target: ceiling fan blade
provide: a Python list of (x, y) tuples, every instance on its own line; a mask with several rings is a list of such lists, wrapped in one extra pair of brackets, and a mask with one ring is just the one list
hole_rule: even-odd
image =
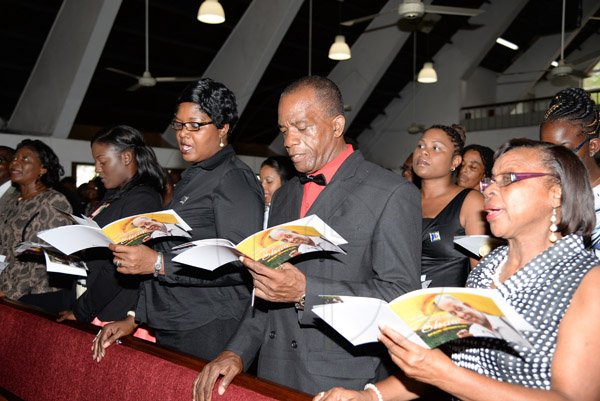
[(365, 33), (373, 32), (388, 28), (396, 26), (398, 26), (398, 22), (393, 23), (372, 28), (366, 29), (362, 32)]
[(500, 74), (501, 76), (505, 76), (522, 75), (526, 74), (543, 73), (548, 71), (546, 70), (531, 70), (529, 71), (523, 71), (504, 73)]
[(203, 77), (156, 77), (156, 82), (192, 82), (200, 80)]
[(355, 24), (365, 22), (373, 19), (381, 15), (384, 15), (393, 13), (397, 13), (397, 10), (394, 9), (394, 10), (370, 15), (342, 22), (339, 24), (341, 25), (349, 27), (355, 25)]
[(570, 75), (574, 77), (584, 79), (590, 77), (588, 76), (590, 75), (583, 71), (574, 69)]
[(457, 7), (444, 6), (430, 5), (425, 5), (425, 13), (432, 13), (448, 15), (468, 16), (471, 17), (476, 16), (484, 12), (483, 10), (477, 9)]
[(112, 72), (123, 75), (128, 76), (135, 79), (139, 79), (141, 77), (139, 76), (134, 74), (118, 69), (110, 67), (106, 67), (105, 69)]
[(141, 87), (143, 86), (138, 83), (135, 84), (127, 88), (126, 90), (131, 92), (134, 91), (135, 91)]

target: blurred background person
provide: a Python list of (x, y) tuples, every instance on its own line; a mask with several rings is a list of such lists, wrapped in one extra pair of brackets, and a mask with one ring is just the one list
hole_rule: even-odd
[[(15, 256), (14, 249), (17, 244), (24, 241), (38, 242), (37, 233), (43, 230), (71, 224), (70, 218), (62, 212), (71, 213), (72, 209), (66, 197), (54, 189), (64, 171), (54, 151), (46, 144), (38, 140), (25, 139), (17, 145), (16, 152), (9, 166), (11, 181), (17, 186), (17, 190), (9, 196), (4, 207), (0, 213), (0, 254), (5, 255), (8, 266), (0, 275), (0, 292), (12, 299), (35, 305), (55, 313), (69, 306), (71, 299), (71, 292), (62, 293), (60, 289), (71, 289), (73, 280), (71, 276), (47, 272), (43, 256), (26, 254)], [(45, 294), (43, 301), (37, 294)]]
[(6, 201), (15, 190), (10, 178), (9, 166), (14, 156), (15, 150), (7, 146), (0, 146), (0, 213)]
[(463, 286), (470, 271), (470, 265), (475, 266), (478, 260), (472, 259), (456, 249), (453, 240), (456, 235), (473, 235), (486, 234), (487, 228), (483, 216), (483, 196), (477, 191), (460, 187), (454, 183), (453, 172), (460, 166), (462, 159), (461, 155), (465, 139), (464, 132), (460, 126), (434, 125), (424, 131), (413, 153), (413, 170), (421, 180), (421, 199), (423, 223), (422, 246), (422, 275), (424, 283), (431, 280), (428, 286), (432, 287), (449, 286)]
[(272, 197), (276, 190), (297, 174), (292, 162), (287, 156), (271, 156), (262, 162), (259, 174), (260, 183), (263, 189), (265, 209), (264, 213), (263, 228), (267, 228), (267, 224)]
[(428, 390), (435, 386), (457, 398), (474, 401), (501, 400), (562, 400), (594, 401), (600, 399), (600, 366), (597, 355), (600, 350), (600, 339), (597, 332), (600, 310), (596, 295), (600, 282), (599, 259), (585, 248), (584, 237), (590, 234), (594, 226), (593, 195), (584, 165), (573, 153), (564, 147), (521, 138), (509, 141), (497, 151), (492, 178), (484, 182), (485, 207), (493, 235), (508, 240), (508, 245), (497, 248), (484, 259), (470, 275), (466, 286), (474, 288), (496, 288), (501, 296), (538, 330), (521, 333), (533, 346), (526, 347), (490, 338), (459, 339), (443, 351), (439, 349), (429, 350), (412, 343), (390, 328), (383, 328), (380, 338), (402, 371), (362, 392), (335, 389), (314, 398), (320, 401), (373, 400), (377, 390), (383, 400), (411, 400), (426, 395)]
[(84, 197), (80, 192), (78, 187), (76, 185), (76, 179), (72, 176), (66, 176), (61, 179), (59, 183), (55, 188), (55, 189), (63, 194), (67, 199), (71, 205), (74, 215), (80, 217), (85, 214), (85, 209), (86, 201)]
[[(134, 316), (105, 326), (94, 342), (94, 358), (99, 361), (104, 355), (105, 349), (117, 339), (132, 332), (138, 323), (145, 323), (153, 329), (157, 342), (161, 345), (208, 360), (220, 353), (236, 330), (240, 320), (250, 301), (251, 276), (239, 263), (229, 264), (211, 272), (172, 262), (171, 247), (188, 241), (180, 238), (169, 237), (164, 241), (155, 243), (154, 249), (144, 245), (134, 246), (110, 246), (120, 273), (135, 275), (155, 275), (151, 279), (143, 282)], [(238, 117), (235, 95), (225, 86), (207, 77), (189, 85), (179, 97), (172, 123), (183, 159), (193, 164), (182, 173), (182, 179), (176, 186), (170, 206), (191, 228), (192, 241), (213, 238), (225, 238), (236, 244), (249, 235), (261, 230), (263, 213), (263, 197), (257, 178), (250, 168), (237, 157), (230, 142)]]
[(84, 193), (86, 202), (85, 211), (85, 216), (91, 216), (92, 213), (98, 209), (101, 204), (106, 192), (106, 188), (105, 188), (101, 177), (95, 177), (86, 184), (86, 188)]
[[(89, 215), (101, 228), (124, 217), (161, 210), (161, 196), (164, 186), (163, 169), (158, 163), (151, 147), (145, 144), (142, 134), (131, 126), (119, 125), (99, 132), (91, 139), (91, 149), (98, 181), (109, 190), (100, 204), (89, 208)], [(88, 275), (86, 281), (87, 290), (77, 299), (72, 310), (62, 311), (58, 320), (76, 320), (100, 325), (104, 322), (125, 319), (128, 311), (134, 310), (138, 299), (139, 283), (146, 277), (125, 275), (118, 272), (113, 262), (112, 252), (107, 248), (92, 248), (84, 251), (82, 256), (88, 267)], [(88, 183), (97, 188), (93, 180)], [(88, 197), (91, 191), (88, 184)]]
[(480, 182), (483, 178), (487, 178), (491, 177), (491, 172), (493, 164), (494, 151), (489, 147), (476, 144), (465, 146), (462, 153), (462, 161), (458, 171), (457, 181), (457, 185), (464, 188), (469, 188), (479, 190), (480, 188)]
[(596, 226), (592, 233), (591, 244), (598, 256), (600, 256), (600, 135), (600, 118), (597, 106), (588, 93), (581, 88), (568, 88), (559, 92), (553, 97), (547, 110), (540, 128), (540, 140), (547, 142), (562, 145), (572, 150), (581, 160), (586, 168), (593, 191), (596, 217)]
[(414, 184), (420, 189), (420, 177), (414, 174), (413, 165), (413, 153), (411, 153), (406, 159), (401, 167), (401, 174), (405, 179)]

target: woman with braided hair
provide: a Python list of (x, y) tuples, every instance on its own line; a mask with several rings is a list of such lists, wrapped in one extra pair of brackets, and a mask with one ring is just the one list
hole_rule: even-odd
[(572, 150), (581, 159), (589, 174), (590, 181), (594, 194), (594, 202), (596, 217), (596, 225), (592, 234), (592, 247), (596, 250), (596, 254), (600, 256), (600, 141), (599, 137), (600, 131), (600, 121), (598, 107), (585, 90), (578, 88), (567, 88), (557, 93), (553, 98), (546, 112), (540, 128), (540, 140), (547, 142), (562, 145)]
[(421, 180), (422, 228), (422, 255), (421, 259), (423, 280), (423, 287), (428, 283), (430, 287), (449, 286), (464, 286), (471, 267), (478, 263), (474, 258), (470, 263), (468, 257), (454, 247), (453, 238), (458, 235), (469, 235), (486, 234), (487, 228), (483, 215), (483, 196), (477, 191), (454, 184), (453, 173), (462, 163), (461, 153), (464, 147), (465, 135), (463, 127), (458, 125), (447, 126), (443, 125), (434, 125), (424, 131), (413, 153), (413, 171)]

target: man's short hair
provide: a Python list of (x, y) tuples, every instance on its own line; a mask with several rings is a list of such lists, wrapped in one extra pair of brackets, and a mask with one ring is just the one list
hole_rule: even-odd
[(318, 101), (324, 106), (326, 113), (331, 117), (344, 114), (344, 106), (341, 91), (335, 83), (329, 79), (321, 76), (312, 75), (303, 77), (293, 82), (285, 88), (281, 95), (283, 97), (304, 88), (311, 88), (316, 92)]

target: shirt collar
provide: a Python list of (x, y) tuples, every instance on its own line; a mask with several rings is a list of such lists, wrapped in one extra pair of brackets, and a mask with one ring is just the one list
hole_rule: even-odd
[(345, 150), (339, 154), (331, 161), (326, 164), (320, 169), (309, 175), (315, 175), (322, 174), (325, 176), (327, 184), (329, 184), (336, 173), (345, 160), (354, 152), (353, 148), (350, 144), (346, 144)]

